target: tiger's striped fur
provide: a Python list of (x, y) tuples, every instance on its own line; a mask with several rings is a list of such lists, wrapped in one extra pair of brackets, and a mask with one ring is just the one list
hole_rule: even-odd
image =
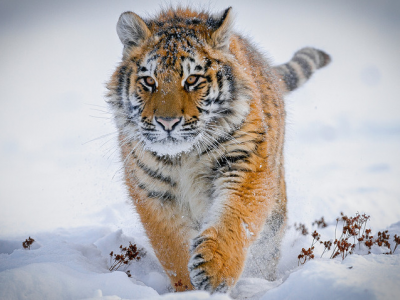
[[(108, 84), (108, 101), (113, 111), (118, 128), (127, 188), (155, 252), (172, 283), (180, 281), (191, 288), (223, 292), (234, 286), (244, 269), (251, 272), (255, 269), (268, 272), (271, 279), (279, 256), (279, 245), (284, 231), (286, 216), (286, 191), (284, 173), (283, 147), (285, 123), (285, 112), (282, 94), (294, 89), (307, 80), (314, 71), (328, 63), (330, 57), (317, 49), (307, 48), (300, 50), (289, 63), (272, 68), (266, 59), (244, 37), (232, 32), (232, 18), (230, 8), (220, 14), (214, 15), (185, 8), (164, 10), (156, 18), (144, 20), (130, 11), (122, 14), (117, 25), (117, 32), (124, 46), (123, 58)], [(265, 248), (263, 257), (255, 257), (250, 249)]]

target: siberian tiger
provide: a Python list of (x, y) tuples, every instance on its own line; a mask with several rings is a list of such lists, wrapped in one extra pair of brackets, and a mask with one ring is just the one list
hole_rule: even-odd
[[(156, 254), (172, 284), (181, 280), (182, 286), (177, 289), (198, 289), (210, 291), (226, 292), (235, 285), (244, 270), (250, 274), (256, 271), (273, 279), (279, 255), (280, 241), (284, 232), (286, 219), (286, 194), (283, 151), (285, 124), (285, 109), (282, 95), (299, 87), (318, 69), (329, 63), (330, 59), (326, 53), (312, 48), (300, 49), (288, 63), (272, 67), (262, 54), (244, 37), (232, 31), (232, 15), (230, 7), (218, 15), (194, 11), (188, 8), (173, 8), (162, 11), (156, 18), (143, 19), (131, 11), (121, 15), (117, 24), (117, 33), (124, 47), (122, 60), (108, 84), (108, 101), (113, 112), (118, 130), (126, 183), (130, 196)], [(254, 255), (256, 247), (264, 250), (262, 255)]]

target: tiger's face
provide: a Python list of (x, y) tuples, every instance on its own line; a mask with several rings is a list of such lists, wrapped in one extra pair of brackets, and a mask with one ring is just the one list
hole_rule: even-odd
[[(229, 103), (232, 98), (231, 72), (229, 67), (219, 64), (213, 59), (193, 47), (191, 53), (184, 51), (179, 46), (178, 41), (172, 41), (171, 45), (176, 48), (169, 51), (162, 49), (158, 51), (151, 51), (138, 61), (138, 65), (132, 73), (127, 102), (127, 114), (132, 117), (132, 122), (136, 123), (138, 132), (147, 148), (159, 154), (176, 154), (183, 151), (190, 151), (196, 143), (201, 143), (203, 139), (213, 139), (212, 130), (217, 130), (218, 119), (229, 112), (230, 107)], [(163, 46), (169, 41), (161, 41)]]
[[(217, 50), (207, 39), (213, 33), (199, 19), (189, 17), (183, 24), (146, 24), (134, 14), (134, 20), (147, 28), (140, 28), (146, 35), (138, 46), (132, 46), (124, 41), (124, 33), (118, 33), (125, 46), (124, 60), (115, 78), (116, 92), (119, 93), (117, 111), (125, 135), (130, 139), (140, 141), (144, 148), (160, 155), (173, 155), (194, 150), (203, 151), (219, 142), (219, 140), (229, 138), (229, 133), (242, 122), (249, 109), (246, 96), (239, 97), (237, 92), (241, 85), (235, 78), (240, 78), (240, 74), (235, 74), (235, 61), (226, 46)], [(129, 32), (132, 36), (132, 27)]]

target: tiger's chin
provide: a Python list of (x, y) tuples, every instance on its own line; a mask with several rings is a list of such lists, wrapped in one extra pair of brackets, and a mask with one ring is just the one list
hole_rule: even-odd
[(195, 142), (194, 140), (188, 141), (182, 141), (175, 139), (166, 139), (156, 142), (149, 142), (145, 144), (145, 149), (152, 152), (161, 157), (166, 156), (173, 157), (182, 155), (184, 153), (188, 153), (193, 151)]

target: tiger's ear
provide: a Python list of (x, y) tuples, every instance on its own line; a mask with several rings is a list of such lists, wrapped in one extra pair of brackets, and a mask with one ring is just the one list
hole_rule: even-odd
[(142, 44), (145, 40), (151, 36), (151, 32), (143, 20), (136, 14), (132, 12), (124, 12), (120, 17), (118, 21), (116, 29), (117, 29), (117, 33), (121, 41), (124, 46), (124, 51), (133, 47), (136, 47)]
[(211, 35), (210, 43), (212, 47), (222, 50), (228, 50), (229, 46), (230, 39), (233, 20), (232, 11), (231, 13), (232, 8), (230, 7), (221, 13), (217, 15), (213, 15), (208, 21), (210, 27), (214, 29), (213, 33)]

